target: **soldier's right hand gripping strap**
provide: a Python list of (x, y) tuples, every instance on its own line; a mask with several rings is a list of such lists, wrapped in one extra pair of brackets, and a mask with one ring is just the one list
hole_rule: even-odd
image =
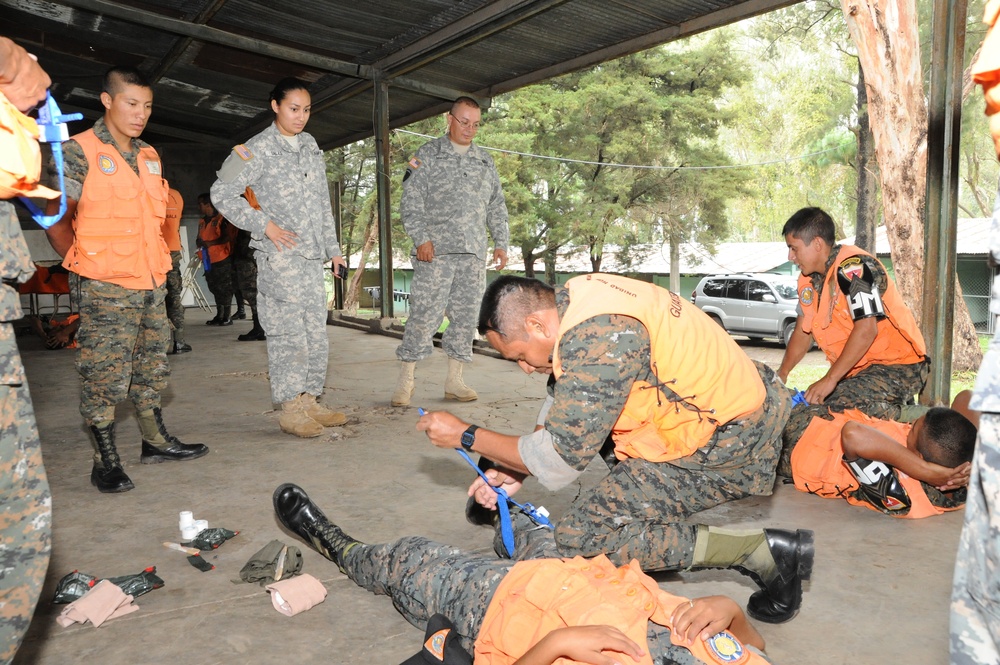
[(855, 496), (869, 503), (879, 511), (890, 514), (905, 514), (911, 508), (911, 501), (906, 490), (899, 481), (896, 470), (883, 462), (868, 460), (860, 457), (849, 461), (845, 456), (843, 460), (849, 470), (858, 482), (860, 486)]

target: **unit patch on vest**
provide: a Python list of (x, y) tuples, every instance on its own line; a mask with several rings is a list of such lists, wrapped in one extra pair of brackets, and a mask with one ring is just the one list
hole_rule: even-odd
[(101, 172), (108, 175), (112, 175), (116, 172), (117, 168), (116, 162), (111, 156), (104, 153), (99, 153), (97, 159), (97, 165)]
[(450, 631), (448, 628), (444, 628), (431, 635), (425, 642), (424, 647), (431, 655), (444, 663), (444, 650), (446, 639)]
[(232, 149), (239, 157), (245, 161), (252, 159), (253, 155), (250, 149), (244, 144), (239, 144)]
[(150, 174), (155, 175), (161, 175), (161, 171), (160, 162), (157, 160), (145, 160), (145, 164), (147, 169)]
[(885, 317), (885, 311), (873, 273), (858, 255), (846, 259), (840, 264), (837, 270), (837, 279), (841, 290), (848, 298), (848, 303), (853, 321), (873, 317)]
[(727, 631), (723, 631), (708, 639), (706, 644), (708, 652), (716, 662), (726, 664), (737, 663), (741, 663), (749, 658), (749, 653), (738, 639)]
[(814, 299), (815, 295), (814, 289), (810, 286), (806, 286), (800, 293), (800, 299), (803, 305), (811, 305)]

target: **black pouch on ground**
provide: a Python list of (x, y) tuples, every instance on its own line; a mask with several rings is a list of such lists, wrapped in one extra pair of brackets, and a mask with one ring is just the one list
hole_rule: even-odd
[[(74, 602), (88, 592), (102, 579), (77, 571), (73, 571), (62, 578), (57, 585), (53, 600), (53, 604), (66, 604)], [(156, 566), (151, 566), (137, 574), (105, 578), (121, 588), (123, 592), (136, 598), (150, 591), (164, 586), (164, 580), (156, 575)]]

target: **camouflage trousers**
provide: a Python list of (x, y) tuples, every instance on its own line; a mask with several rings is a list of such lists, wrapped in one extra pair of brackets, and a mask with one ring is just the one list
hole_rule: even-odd
[[(6, 380), (0, 386), (0, 662), (9, 663), (13, 658), (28, 628), (45, 578), (51, 551), (51, 495), (42, 458), (39, 437), (27, 383), (10, 384)], [(9, 323), (0, 323), (0, 364), (5, 375), (15, 368), (20, 368), (20, 361), (12, 327)]]
[(80, 411), (88, 425), (114, 420), (115, 406), (128, 396), (138, 412), (160, 407), (160, 394), (167, 386), (170, 371), (165, 352), (169, 334), (165, 305), (166, 288), (162, 285), (151, 290), (136, 290), (97, 280), (80, 278), (80, 325), (77, 337), (78, 348), (77, 368), (82, 378), (82, 386)]
[(874, 418), (898, 420), (903, 412), (903, 405), (912, 404), (915, 396), (922, 390), (930, 372), (930, 361), (906, 365), (872, 365), (853, 376), (841, 380), (833, 392), (820, 405), (795, 405), (782, 436), (783, 442), (782, 457), (777, 471), (780, 475), (791, 477), (790, 459), (792, 450), (814, 417), (822, 417), (828, 420), (832, 419), (831, 412), (841, 412), (849, 408), (855, 408)]
[[(490, 555), (465, 552), (456, 547), (440, 544), (421, 537), (409, 537), (385, 545), (359, 545), (349, 550), (345, 558), (345, 573), (358, 585), (376, 594), (389, 596), (396, 608), (409, 623), (424, 631), (430, 617), (438, 613), (443, 614), (453, 622), (463, 648), (471, 654), (483, 619), (500, 583), (517, 562), (510, 560), (499, 560)], [(701, 662), (693, 657), (688, 649), (671, 644), (669, 629), (648, 621), (646, 649), (657, 665), (695, 665)]]
[(166, 277), (166, 293), (165, 300), (167, 317), (173, 330), (173, 340), (179, 343), (185, 343), (184, 329), (185, 313), (182, 302), (183, 284), (180, 265), (183, 256), (180, 251), (170, 251), (172, 266)]
[(325, 262), (319, 259), (306, 259), (286, 251), (271, 253), (257, 252), (259, 318), (267, 338), (268, 360), (272, 401), (277, 404), (289, 401), (304, 392), (320, 397), (324, 390), (329, 359), (329, 339), (327, 329), (327, 306), (324, 276)]
[(253, 257), (248, 258), (239, 258), (233, 259), (236, 277), (236, 281), (243, 300), (252, 308), (256, 309), (257, 305), (257, 266)]
[(951, 663), (958, 665), (1000, 663), (1000, 413), (981, 413), (979, 433), (968, 490), (964, 526), (962, 531), (956, 563), (951, 607), (950, 636)]
[(791, 410), (791, 396), (771, 369), (760, 363), (755, 363), (766, 388), (765, 402), (753, 414), (718, 428), (710, 442), (687, 457), (667, 462), (653, 462), (633, 458), (620, 461), (594, 489), (579, 496), (558, 522), (553, 535), (560, 557), (607, 555), (615, 565), (624, 565), (636, 558), (645, 571), (687, 569), (692, 563), (697, 527), (686, 520), (692, 514), (726, 502), (754, 495), (768, 495), (772, 492), (780, 450), (782, 429)]
[(470, 254), (437, 255), (430, 263), (413, 259), (414, 270), (410, 298), (410, 314), (406, 321), (403, 340), (396, 350), (396, 357), (403, 362), (417, 362), (430, 356), (433, 350), (433, 337), (446, 315), (450, 324), (442, 335), (442, 348), (449, 357), (465, 363), (472, 361), (472, 345), (478, 321), (478, 313), (485, 288), (486, 264), (481, 257)]
[(233, 267), (231, 258), (227, 258), (217, 263), (213, 263), (210, 270), (205, 272), (205, 277), (208, 287), (214, 298), (217, 307), (224, 307), (232, 305), (234, 288), (233, 281)]

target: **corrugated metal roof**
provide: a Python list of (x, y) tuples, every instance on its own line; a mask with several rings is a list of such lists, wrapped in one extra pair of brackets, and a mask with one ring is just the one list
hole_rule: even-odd
[(154, 76), (154, 113), (144, 137), (154, 143), (186, 142), (227, 147), (252, 135), (272, 119), (265, 100), (275, 81), (293, 75), (310, 82), (315, 112), (308, 128), (325, 149), (373, 135), (373, 80), (377, 75), (390, 81), (389, 114), (392, 128), (442, 112), (458, 94), (470, 94), (486, 102), (496, 94), (790, 4), (798, 0), (388, 0), (371, 1), (299, 0), (293, 4), (253, 0), (160, 0), (156, 3), (127, 0), (0, 0), (1, 31), (36, 54), (54, 80), (53, 92), (64, 110), (85, 113), (82, 129), (103, 113), (97, 96), (103, 72), (112, 65), (133, 65)]

